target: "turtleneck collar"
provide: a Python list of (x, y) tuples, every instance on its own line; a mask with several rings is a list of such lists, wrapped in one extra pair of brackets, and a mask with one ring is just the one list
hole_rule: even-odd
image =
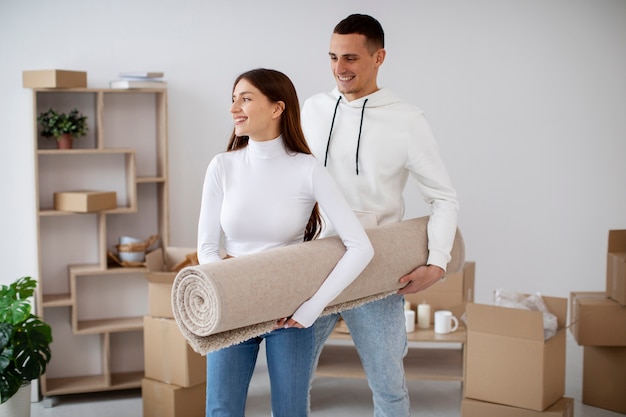
[(282, 135), (281, 135), (276, 138), (271, 140), (263, 141), (255, 141), (250, 138), (247, 146), (249, 155), (255, 158), (268, 159), (276, 157), (285, 154), (285, 150)]

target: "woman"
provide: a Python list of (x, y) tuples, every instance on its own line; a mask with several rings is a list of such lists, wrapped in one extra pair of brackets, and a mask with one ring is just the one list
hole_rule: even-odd
[(200, 263), (221, 262), (220, 245), (222, 241), (228, 257), (242, 256), (314, 239), (320, 232), (321, 220), (317, 205), (326, 213), (346, 247), (346, 252), (317, 292), (289, 317), (278, 320), (276, 330), (259, 337), (207, 354), (206, 416), (244, 416), (247, 393), (261, 343), (264, 339), (270, 380), (272, 413), (274, 417), (305, 417), (308, 413), (308, 390), (311, 373), (314, 342), (313, 324), (324, 308), (361, 273), (373, 256), (373, 249), (365, 232), (326, 170), (311, 154), (300, 125), (300, 108), (295, 88), (287, 76), (275, 70), (255, 69), (242, 74), (235, 80), (230, 111), (234, 121), (234, 128), (226, 151), (212, 159), (206, 171), (198, 230), (198, 255)]

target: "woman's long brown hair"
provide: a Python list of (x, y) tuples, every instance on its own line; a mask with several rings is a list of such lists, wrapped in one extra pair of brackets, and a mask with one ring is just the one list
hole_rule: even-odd
[[(285, 108), (280, 119), (280, 128), (286, 150), (292, 153), (312, 154), (301, 127), (299, 100), (294, 85), (286, 75), (278, 71), (270, 69), (258, 68), (246, 72), (238, 76), (233, 85), (233, 91), (240, 80), (245, 79), (253, 85), (273, 103), (280, 101), (284, 102)], [(321, 232), (322, 220), (317, 202), (313, 209), (304, 233), (304, 241), (316, 239)], [(236, 136), (234, 128), (227, 146), (227, 152), (247, 147), (249, 136)]]

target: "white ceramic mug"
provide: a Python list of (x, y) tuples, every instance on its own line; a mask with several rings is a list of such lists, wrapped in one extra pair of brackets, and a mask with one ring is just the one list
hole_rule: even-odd
[(434, 312), (434, 329), (435, 333), (440, 334), (447, 334), (456, 331), (458, 328), (458, 319), (453, 315), (451, 311), (443, 310)]
[(405, 319), (406, 331), (408, 333), (414, 332), (415, 330), (416, 315), (414, 310), (406, 310), (404, 311), (405, 315)]

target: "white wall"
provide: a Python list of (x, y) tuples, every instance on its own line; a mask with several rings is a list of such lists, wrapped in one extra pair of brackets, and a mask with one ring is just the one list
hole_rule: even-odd
[[(603, 290), (608, 229), (626, 228), (626, 76), (626, 3), (622, 0), (483, 0), (411, 1), (345, 0), (290, 1), (116, 0), (105, 1), (63, 0), (0, 0), (0, 122), (3, 126), (0, 171), (1, 282), (8, 282), (21, 275), (34, 274), (35, 227), (31, 92), (21, 87), (21, 70), (56, 68), (88, 71), (89, 87), (103, 87), (124, 70), (163, 70), (169, 83), (169, 110), (172, 246), (194, 245), (201, 184), (205, 166), (214, 154), (224, 149), (231, 127), (228, 109), (232, 79), (242, 71), (263, 65), (286, 72), (297, 86), (301, 100), (314, 93), (334, 87), (327, 56), (329, 36), (335, 23), (350, 13), (363, 12), (376, 16), (386, 29), (388, 53), (379, 84), (390, 87), (426, 111), (461, 200), (460, 226), (467, 244), (467, 258), (477, 262), (476, 300), (488, 302), (495, 287), (566, 297), (571, 290)], [(407, 190), (407, 216), (426, 214), (417, 191)]]

